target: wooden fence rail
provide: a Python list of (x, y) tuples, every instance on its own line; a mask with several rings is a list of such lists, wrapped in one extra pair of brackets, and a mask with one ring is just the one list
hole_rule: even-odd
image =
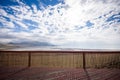
[(120, 70), (120, 51), (0, 51), (0, 67), (11, 66), (15, 66), (13, 67), (20, 66), (37, 67), (50, 67), (67, 68), (85, 68), (83, 69), (88, 68), (119, 68)]

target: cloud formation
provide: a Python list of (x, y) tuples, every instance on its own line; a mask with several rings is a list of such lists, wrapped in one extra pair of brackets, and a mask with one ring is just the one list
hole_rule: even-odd
[[(38, 41), (42, 42), (45, 41), (51, 43), (55, 45), (59, 45), (68, 47), (71, 46), (77, 48), (91, 48), (92, 45), (97, 48), (116, 48), (120, 49), (120, 1), (118, 0), (106, 0), (108, 1), (102, 0), (58, 0), (54, 6), (52, 1), (50, 5), (50, 0), (49, 4), (41, 2), (36, 2), (28, 4), (20, 0), (19, 0), (14, 1), (20, 5), (10, 5), (6, 6), (0, 5), (0, 39), (1, 37), (0, 42), (6, 42), (8, 43), (14, 41), (21, 41), (21, 39), (27, 40), (30, 41)], [(8, 37), (9, 38), (3, 38), (3, 34), (13, 36), (12, 39)]]

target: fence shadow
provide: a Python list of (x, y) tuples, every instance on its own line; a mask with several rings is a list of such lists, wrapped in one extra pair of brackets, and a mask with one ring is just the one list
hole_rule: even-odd
[(91, 79), (87, 70), (88, 69), (84, 69), (84, 70), (87, 80), (91, 80)]
[(11, 78), (16, 74), (26, 70), (30, 68), (28, 67), (24, 67), (26, 68), (23, 68), (14, 72), (9, 75), (8, 75), (5, 77), (0, 80), (5, 80)]

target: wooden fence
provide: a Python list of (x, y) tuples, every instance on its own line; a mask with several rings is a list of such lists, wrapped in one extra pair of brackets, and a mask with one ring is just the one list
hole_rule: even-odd
[(22, 66), (31, 67), (49, 67), (66, 68), (119, 68), (120, 70), (120, 51), (0, 51), (0, 67), (18, 67)]

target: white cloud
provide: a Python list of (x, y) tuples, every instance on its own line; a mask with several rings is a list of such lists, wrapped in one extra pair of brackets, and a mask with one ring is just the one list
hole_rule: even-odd
[[(31, 29), (31, 33), (27, 32), (22, 32), (16, 33), (11, 31), (11, 32), (14, 36), (23, 35), (18, 37), (20, 38), (24, 38), (30, 40), (38, 40), (42, 38), (42, 37), (45, 39), (42, 39), (50, 42), (54, 44), (63, 45), (72, 42), (77, 42), (78, 44), (82, 44), (87, 42), (88, 46), (92, 43), (97, 45), (97, 42), (100, 43), (107, 45), (109, 44), (116, 45), (116, 43), (119, 43), (120, 39), (119, 34), (120, 36), (120, 24), (116, 21), (107, 22), (106, 20), (113, 15), (118, 13), (120, 10), (120, 1), (118, 0), (106, 0), (108, 1), (102, 0), (64, 0), (65, 4), (58, 4), (54, 6), (48, 6), (47, 8), (43, 8), (43, 10), (37, 10), (37, 9), (36, 5), (32, 5), (33, 10), (28, 6), (19, 1), (20, 6), (9, 6), (13, 9), (17, 11), (15, 14), (15, 16), (8, 14), (2, 9), (0, 9), (0, 15), (3, 15), (10, 18), (11, 20), (11, 22), (7, 21), (6, 21), (3, 19), (1, 19), (2, 23), (7, 24), (7, 25), (4, 26), (10, 27), (9, 25), (14, 26), (13, 29), (15, 26), (12, 22), (12, 21), (16, 22), (18, 24), (22, 27), (28, 30), (29, 26), (22, 22), (23, 19), (26, 19), (31, 20), (37, 23), (38, 23), (37, 28), (32, 30)], [(94, 24), (92, 28), (88, 28), (86, 25), (86, 22), (89, 21), (93, 23)], [(83, 28), (75, 30), (75, 28), (76, 26), (83, 27)]]
[(0, 15), (7, 16), (7, 14), (4, 10), (0, 8)]

